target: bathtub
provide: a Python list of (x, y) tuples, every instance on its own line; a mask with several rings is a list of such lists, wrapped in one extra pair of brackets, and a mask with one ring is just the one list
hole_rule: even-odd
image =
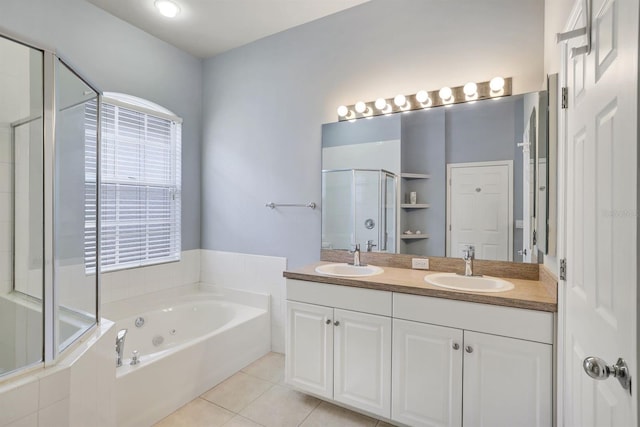
[[(104, 308), (104, 316), (116, 321), (116, 330), (127, 329), (123, 355), (123, 366), (116, 369), (116, 414), (118, 426), (147, 426), (153, 424), (252, 362), (270, 351), (270, 329), (269, 296), (199, 284), (161, 292), (153, 296), (128, 300), (123, 303), (107, 303)], [(139, 364), (131, 365), (133, 351), (137, 351)]]

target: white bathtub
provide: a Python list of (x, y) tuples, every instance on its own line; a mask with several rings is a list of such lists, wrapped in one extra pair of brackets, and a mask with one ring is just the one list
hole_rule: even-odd
[[(201, 284), (158, 293), (152, 298), (147, 297), (128, 300), (124, 303), (112, 303), (105, 306), (105, 317), (116, 320), (116, 330), (127, 329), (124, 350), (123, 366), (116, 369), (116, 390), (117, 426), (147, 426), (153, 424), (268, 352), (270, 348), (270, 320), (268, 296), (223, 289)], [(133, 350), (139, 351), (139, 365), (130, 365)], [(145, 320), (141, 327), (135, 325), (137, 317)]]

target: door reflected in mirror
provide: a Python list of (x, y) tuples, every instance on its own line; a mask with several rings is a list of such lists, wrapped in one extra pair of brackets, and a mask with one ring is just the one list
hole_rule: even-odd
[(538, 177), (546, 171), (548, 151), (546, 147), (547, 92), (540, 92), (367, 119), (324, 124), (322, 130), (322, 249), (350, 249), (357, 243), (365, 251), (437, 256), (461, 257), (461, 248), (473, 245), (478, 259), (526, 262), (538, 262), (538, 236), (546, 235), (545, 201), (540, 200), (547, 188), (546, 180)]

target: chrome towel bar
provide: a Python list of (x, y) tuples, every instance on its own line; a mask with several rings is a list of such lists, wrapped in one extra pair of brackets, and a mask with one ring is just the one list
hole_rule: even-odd
[(270, 208), (273, 209), (277, 207), (306, 207), (308, 208), (315, 209), (317, 205), (313, 202), (311, 202), (304, 204), (277, 204), (273, 202), (268, 202), (270, 203), (265, 204), (265, 206)]

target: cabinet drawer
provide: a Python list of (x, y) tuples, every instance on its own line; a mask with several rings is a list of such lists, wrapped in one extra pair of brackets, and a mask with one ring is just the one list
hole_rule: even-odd
[(393, 317), (474, 331), (506, 336), (545, 343), (552, 344), (554, 336), (554, 320), (553, 313), (531, 310), (498, 306), (414, 295), (393, 293)]
[(391, 316), (392, 310), (392, 293), (390, 292), (336, 285), (303, 281), (291, 279), (287, 279), (286, 284), (286, 299), (293, 301), (303, 302), (356, 311), (381, 315), (386, 316)]

